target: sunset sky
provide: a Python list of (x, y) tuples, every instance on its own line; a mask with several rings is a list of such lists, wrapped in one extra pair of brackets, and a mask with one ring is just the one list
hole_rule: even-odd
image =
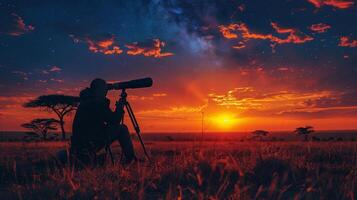
[[(143, 132), (169, 132), (201, 131), (202, 119), (205, 131), (251, 131), (256, 129), (275, 130), (291, 130), (298, 126), (312, 125), (317, 129), (357, 129), (357, 2), (350, 0), (273, 0), (269, 1), (255, 0), (238, 1), (232, 0), (160, 0), (86, 1), (41, 1), (37, 0), (9, 1), (0, 0), (0, 131), (23, 130), (19, 125), (39, 117), (52, 117), (53, 115), (37, 109), (22, 108), (23, 103), (40, 95), (55, 94), (78, 95), (81, 90), (88, 86), (92, 79), (99, 77), (109, 81), (122, 81), (145, 77), (153, 77), (154, 87), (128, 91), (130, 101)], [(119, 90), (109, 94), (113, 106), (119, 94)], [(70, 131), (72, 115), (66, 119), (66, 129)]]

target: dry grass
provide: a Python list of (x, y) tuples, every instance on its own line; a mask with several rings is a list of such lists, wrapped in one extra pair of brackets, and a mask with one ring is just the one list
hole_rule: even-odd
[[(53, 156), (57, 150), (66, 147), (66, 143), (54, 142), (52, 143), (0, 143), (0, 161), (1, 171), (0, 194), (3, 199), (146, 199), (355, 199), (357, 195), (357, 142), (270, 142), (206, 142), (202, 144), (191, 142), (155, 142), (147, 144), (151, 154), (152, 162), (137, 163), (124, 168), (118, 164), (113, 167), (110, 163), (103, 167), (89, 167), (79, 170), (68, 167), (59, 167), (52, 164)], [(118, 153), (117, 147), (113, 150)]]

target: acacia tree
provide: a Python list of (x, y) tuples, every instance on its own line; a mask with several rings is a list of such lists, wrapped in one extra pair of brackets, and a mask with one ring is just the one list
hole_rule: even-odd
[(256, 130), (251, 133), (256, 137), (261, 139), (260, 140), (264, 139), (262, 138), (268, 135), (270, 133), (268, 131), (262, 130)]
[(57, 115), (61, 129), (62, 135), (62, 140), (65, 140), (66, 136), (66, 133), (64, 127), (64, 117), (68, 114), (73, 111), (78, 107), (79, 103), (79, 97), (63, 95), (59, 95), (55, 94), (56, 95), (46, 95), (40, 96), (35, 99), (28, 102), (24, 104), (24, 107), (29, 108), (43, 108), (49, 112), (53, 112)]
[(43, 140), (47, 140), (48, 132), (51, 130), (57, 130), (57, 125), (59, 124), (59, 120), (58, 120), (51, 118), (37, 118), (28, 123), (25, 123), (21, 125), (23, 127), (31, 130), (34, 132), (29, 132), (29, 135), (32, 136), (38, 137), (42, 136)]
[(304, 140), (307, 141), (308, 141), (308, 137), (311, 133), (315, 132), (314, 131), (312, 126), (306, 126), (304, 127), (299, 127), (295, 129), (294, 133), (296, 133), (296, 134), (304, 136)]

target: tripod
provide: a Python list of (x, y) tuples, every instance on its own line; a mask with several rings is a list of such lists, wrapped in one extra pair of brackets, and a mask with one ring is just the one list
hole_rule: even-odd
[[(133, 111), (130, 104), (127, 100), (127, 94), (125, 90), (126, 89), (122, 89), (121, 96), (120, 94), (120, 98), (116, 103), (116, 108), (117, 110), (120, 106), (123, 111), (125, 106), (127, 111), (134, 128), (142, 147), (146, 157), (150, 160), (150, 158), (148, 154), (140, 134), (140, 128), (137, 121)], [(111, 158), (112, 163), (114, 163), (114, 160), (110, 146), (111, 145), (107, 145), (105, 148), (106, 150), (109, 154)], [(124, 113), (120, 121), (120, 124), (124, 124)]]

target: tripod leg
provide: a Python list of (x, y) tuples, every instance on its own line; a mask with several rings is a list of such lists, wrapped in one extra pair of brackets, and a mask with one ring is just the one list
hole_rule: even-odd
[(144, 151), (145, 155), (148, 159), (149, 161), (150, 159), (150, 158), (146, 150), (145, 146), (141, 137), (139, 125), (138, 124), (134, 114), (130, 105), (127, 101), (125, 105), (127, 110), (132, 123), (136, 132), (142, 147)]
[(114, 158), (112, 153), (111, 148), (108, 144), (105, 148), (106, 152), (109, 153), (111, 160), (111, 161), (114, 166)]

